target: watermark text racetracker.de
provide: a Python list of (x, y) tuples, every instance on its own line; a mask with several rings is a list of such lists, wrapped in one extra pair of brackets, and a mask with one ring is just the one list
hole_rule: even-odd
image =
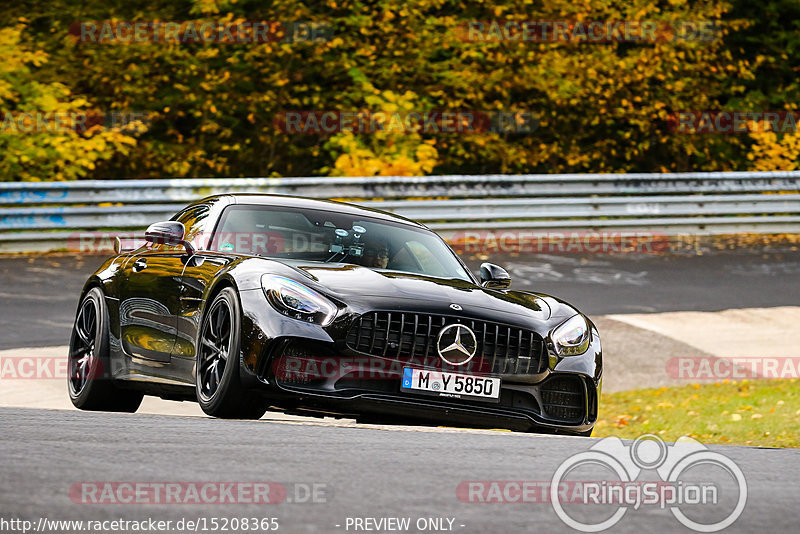
[[(670, 252), (670, 238), (665, 233), (646, 231), (544, 231), (522, 230), (473, 230), (455, 232), (446, 239), (457, 253), (529, 253), (552, 254), (657, 254)], [(198, 233), (188, 237), (195, 248), (237, 253), (259, 255), (293, 252), (321, 251), (330, 245), (329, 240), (321, 236), (294, 234), (288, 238), (279, 232), (227, 232), (223, 233)], [(146, 244), (143, 236), (138, 233), (89, 231), (69, 234), (66, 249), (83, 253), (102, 253), (114, 250), (115, 240), (119, 237), (121, 249), (134, 250)]]
[(595, 43), (599, 44), (616, 42), (635, 43), (651, 43), (673, 41), (713, 41), (721, 37), (723, 28), (719, 21), (709, 20), (679, 20), (675, 21), (657, 20), (475, 20), (461, 22), (456, 28), (456, 34), (461, 41), (472, 43), (489, 43), (506, 42), (529, 43)]
[(670, 378), (688, 380), (741, 380), (764, 379), (795, 379), (800, 378), (800, 357), (727, 357), (699, 356), (697, 357), (674, 357), (669, 359), (666, 364), (666, 373)]
[(152, 122), (150, 113), (143, 111), (130, 111), (89, 109), (71, 110), (28, 110), (24, 111), (6, 110), (0, 110), (0, 134), (18, 135), (35, 134), (73, 134), (88, 135), (104, 129), (111, 129), (138, 132), (142, 132), (150, 128)]
[(698, 532), (716, 532), (731, 526), (741, 515), (747, 503), (747, 482), (741, 469), (733, 460), (688, 437), (683, 437), (669, 445), (655, 435), (644, 435), (627, 444), (617, 437), (604, 438), (588, 449), (566, 458), (557, 468), (549, 480), (462, 481), (456, 488), (456, 497), (463, 502), (477, 504), (546, 504), (551, 506), (561, 521), (574, 530), (582, 532), (599, 532), (610, 529), (622, 521), (627, 513), (633, 514), (640, 510), (667, 510), (683, 526)]
[(771, 132), (778, 134), (797, 133), (800, 122), (800, 112), (793, 110), (759, 111), (735, 110), (683, 110), (672, 113), (667, 120), (668, 127), (671, 132), (678, 134), (741, 134)]
[(528, 253), (551, 254), (656, 254), (670, 252), (670, 237), (661, 232), (641, 231), (543, 231), (521, 230), (472, 230), (455, 232), (448, 240), (457, 253)]
[(53, 379), (64, 380), (68, 378), (69, 372), (69, 362), (68, 358), (62, 355), (57, 357), (49, 356), (5, 356), (0, 359), (0, 380), (33, 379), (31, 380), (48, 379)]
[(181, 21), (126, 21), (101, 20), (73, 22), (69, 27), (68, 33), (76, 42), (94, 44), (172, 43), (193, 44), (218, 44), (311, 43), (330, 41), (333, 35), (333, 28), (330, 23), (323, 21), (204, 21), (189, 20)]
[(331, 356), (319, 355), (297, 356), (293, 355), (278, 357), (271, 367), (274, 377), (282, 381), (296, 383), (306, 383), (319, 380), (337, 380), (343, 378), (366, 380), (391, 380), (403, 376), (405, 368), (414, 367), (427, 370), (421, 381), (448, 381), (447, 372), (457, 372), (463, 376), (488, 377), (493, 366), (491, 360), (477, 356), (458, 366), (445, 363), (441, 357), (412, 357), (402, 360), (375, 358), (363, 356)]
[(369, 134), (470, 134), (491, 133), (526, 134), (534, 132), (538, 126), (538, 119), (533, 113), (526, 111), (432, 110), (409, 110), (389, 112), (381, 111), (303, 110), (286, 110), (276, 114), (273, 119), (275, 129), (286, 134), (301, 134), (324, 135), (339, 133)]
[[(683, 488), (682, 481), (675, 485), (662, 481), (561, 481), (555, 490), (558, 502), (577, 504), (625, 504), (632, 503), (637, 507), (643, 504), (657, 505), (662, 509), (677, 502), (687, 502), (713, 504), (717, 497), (717, 487), (711, 483)], [(548, 504), (552, 502), (551, 481), (509, 480), (498, 481), (462, 481), (457, 488), (457, 496), (460, 501), (469, 503), (538, 504)]]
[(74, 483), (68, 490), (70, 499), (76, 504), (93, 505), (213, 505), (256, 504), (261, 505), (287, 503), (300, 504), (314, 504), (327, 503), (333, 493), (331, 487), (323, 483), (285, 483), (269, 481), (131, 481), (84, 481)]

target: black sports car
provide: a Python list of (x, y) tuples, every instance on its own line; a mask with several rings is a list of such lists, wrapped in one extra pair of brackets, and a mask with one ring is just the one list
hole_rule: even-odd
[(168, 221), (149, 226), (142, 246), (128, 251), (122, 247), (89, 278), (82, 292), (70, 344), (69, 393), (76, 408), (135, 412), (145, 394), (176, 400), (196, 400), (208, 415), (227, 418), (259, 418), (269, 409), (307, 415), (352, 417), (369, 422), (436, 424), (589, 435), (596, 420), (602, 373), (601, 343), (595, 325), (570, 305), (551, 296), (509, 289), (511, 279), (501, 267), (484, 262), (478, 280), (445, 242), (425, 226), (391, 214), (342, 203), (283, 196), (240, 194), (214, 196), (191, 204)]

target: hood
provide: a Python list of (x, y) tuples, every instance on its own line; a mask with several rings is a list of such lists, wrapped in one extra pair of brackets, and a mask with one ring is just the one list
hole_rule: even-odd
[(546, 301), (538, 296), (527, 292), (487, 289), (465, 280), (436, 278), (418, 274), (376, 270), (351, 264), (286, 263), (304, 276), (317, 283), (331, 296), (346, 303), (363, 302), (398, 309), (412, 307), (411, 301), (415, 302), (414, 309), (421, 305), (453, 314), (450, 304), (461, 306), (464, 315), (486, 316), (478, 310), (487, 310), (545, 321), (550, 318), (551, 310)]

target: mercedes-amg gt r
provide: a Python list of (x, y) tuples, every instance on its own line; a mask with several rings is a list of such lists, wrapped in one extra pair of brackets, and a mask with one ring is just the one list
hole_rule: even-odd
[(81, 293), (70, 344), (68, 387), (73, 405), (88, 410), (136, 412), (145, 394), (176, 400), (196, 400), (208, 415), (225, 418), (260, 418), (268, 409), (314, 416), (352, 417), (360, 421), (478, 427), (589, 435), (596, 420), (602, 373), (601, 343), (594, 324), (569, 304), (548, 295), (510, 289), (511, 279), (501, 267), (484, 262), (478, 278), (438, 235), (412, 220), (344, 203), (275, 195), (237, 194), (215, 196), (192, 203), (169, 221), (151, 224), (140, 247), (122, 247), (88, 279)]

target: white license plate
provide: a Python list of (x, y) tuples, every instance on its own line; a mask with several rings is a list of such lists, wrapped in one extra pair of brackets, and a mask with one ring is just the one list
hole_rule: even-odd
[(432, 371), (408, 368), (404, 368), (401, 390), (409, 392), (414, 392), (448, 398), (480, 400), (494, 402), (499, 402), (501, 380), (497, 378), (458, 374), (438, 371)]

